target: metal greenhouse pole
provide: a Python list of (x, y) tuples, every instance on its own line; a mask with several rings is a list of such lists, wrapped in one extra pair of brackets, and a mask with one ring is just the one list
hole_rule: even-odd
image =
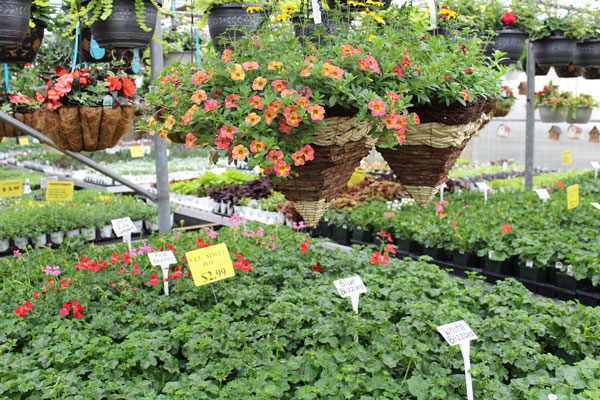
[[(154, 134), (155, 156), (155, 161), (157, 188), (158, 221), (159, 231), (163, 233), (171, 230), (171, 226), (168, 171), (167, 148), (167, 144), (165, 140), (161, 139), (160, 135)], [(154, 83), (163, 69), (163, 59), (162, 38), (161, 20), (160, 15), (157, 15), (155, 37), (152, 41), (150, 47), (151, 60), (152, 82)]]
[(526, 65), (527, 75), (526, 108), (526, 134), (525, 157), (525, 190), (532, 190), (533, 176), (534, 154), (535, 108), (535, 59), (532, 42), (528, 39), (527, 46), (527, 54)]

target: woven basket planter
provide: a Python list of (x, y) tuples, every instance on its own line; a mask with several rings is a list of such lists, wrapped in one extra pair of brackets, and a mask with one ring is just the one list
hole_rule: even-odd
[(449, 172), (470, 139), (482, 126), (489, 118), (489, 114), (496, 101), (487, 101), (473, 102), (469, 106), (475, 109), (467, 110), (463, 107), (462, 114), (453, 108), (454, 115), (450, 115), (447, 119), (436, 109), (435, 113), (428, 115), (426, 110), (422, 110), (420, 115), (421, 121), (425, 120), (438, 119), (465, 122), (461, 124), (448, 124), (437, 122), (429, 122), (408, 128), (405, 141), (402, 145), (392, 149), (379, 147), (378, 150), (399, 179), (402, 184), (420, 206), (426, 207), (438, 191), (440, 185), (446, 181)]
[[(41, 121), (40, 117), (38, 113), (26, 113), (24, 114), (16, 113), (12, 116), (19, 121), (22, 122), (31, 127), (39, 130), (41, 126)], [(10, 125), (0, 121), (0, 137), (16, 137), (24, 135), (24, 133), (16, 129)]]
[(346, 187), (347, 183), (355, 169), (360, 165), (360, 161), (368, 154), (369, 150), (366, 145), (367, 135), (370, 129), (370, 123), (360, 122), (350, 117), (334, 117), (324, 119), (327, 124), (324, 132), (313, 135), (314, 160), (308, 162), (302, 166), (292, 167), (293, 178), (283, 181), (276, 186), (276, 190), (282, 192), (288, 200), (293, 202), (295, 208), (303, 218), (306, 225), (310, 227), (315, 227), (333, 199)]
[(69, 150), (75, 152), (87, 151), (92, 152), (114, 147), (130, 127), (133, 110), (130, 106), (124, 106), (113, 108), (78, 106), (64, 106), (54, 112), (46, 110), (40, 110), (42, 121), (42, 132), (51, 139), (59, 150)]
[(510, 111), (512, 107), (511, 106), (503, 107), (505, 108), (500, 107), (498, 103), (496, 101), (496, 103), (492, 112), (493, 112), (493, 117), (504, 117), (509, 114)]

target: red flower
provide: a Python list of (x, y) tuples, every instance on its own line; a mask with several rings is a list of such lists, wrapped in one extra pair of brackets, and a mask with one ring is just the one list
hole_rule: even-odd
[(254, 267), (255, 266), (250, 266), (250, 262), (244, 259), (242, 254), (239, 254), (234, 251), (234, 253), (237, 257), (237, 260), (233, 263), (233, 267), (237, 269), (241, 269), (242, 271), (247, 272), (253, 269)]
[(469, 74), (473, 72), (473, 70), (469, 68), (470, 69), (467, 69), (463, 70), (464, 73)]
[(34, 299), (38, 299), (39, 295), (39, 293), (35, 292), (31, 293), (33, 294)]
[(445, 78), (446, 82), (449, 82), (450, 81), (450, 77), (448, 76), (444, 76), (444, 80)]
[(510, 225), (507, 222), (506, 224), (502, 226), (501, 230), (504, 234), (511, 233), (512, 233), (512, 229)]
[(457, 225), (457, 221), (454, 221), (452, 224), (452, 229), (454, 230), (455, 229)]
[(501, 20), (505, 25), (509, 25), (514, 23), (516, 22), (516, 18), (512, 13), (506, 12), (508, 13), (505, 13)]
[(392, 240), (391, 234), (388, 233), (384, 231), (380, 231), (378, 234), (381, 240), (386, 240), (391, 243), (393, 243), (393, 238)]
[(321, 273), (323, 272), (323, 268), (320, 266), (320, 262), (316, 262), (318, 263), (312, 266), (312, 268), (313, 272), (317, 272)]
[(61, 316), (65, 316), (69, 314), (70, 311), (66, 308), (62, 308), (59, 313)]
[(110, 86), (109, 87), (109, 91), (116, 91), (121, 90), (122, 86), (122, 84), (118, 77), (109, 77), (106, 79), (108, 83), (109, 81)]
[(123, 92), (126, 97), (130, 97), (134, 94), (136, 93), (136, 88), (135, 84), (132, 80), (127, 77), (122, 77), (121, 79)]
[(561, 189), (564, 189), (564, 184), (563, 182), (559, 182), (555, 184), (557, 185), (556, 186)]
[(149, 285), (155, 285), (159, 283), (161, 281), (157, 279), (156, 280), (157, 276), (156, 274), (152, 274), (151, 277), (152, 279), (146, 284)]
[(310, 245), (308, 238), (305, 238), (305, 239), (304, 243), (300, 244), (300, 251), (305, 254), (307, 249)]
[(373, 263), (374, 265), (378, 265), (380, 264), (388, 266), (389, 264), (387, 255), (383, 255), (379, 252), (376, 252), (372, 254), (372, 255), (369, 259), (369, 261)]

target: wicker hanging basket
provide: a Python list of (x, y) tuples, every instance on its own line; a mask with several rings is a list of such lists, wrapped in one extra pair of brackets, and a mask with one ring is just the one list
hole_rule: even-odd
[(288, 200), (292, 201), (296, 209), (303, 218), (306, 225), (310, 227), (315, 227), (333, 199), (343, 190), (355, 169), (360, 165), (360, 161), (369, 153), (366, 143), (371, 123), (358, 121), (351, 117), (332, 117), (324, 119), (327, 124), (323, 132), (313, 134), (314, 160), (308, 162), (304, 165), (292, 168), (293, 178), (283, 181), (276, 186), (276, 190), (282, 192)]
[(470, 139), (482, 126), (489, 118), (489, 114), (494, 104), (493, 101), (478, 101), (470, 104), (471, 110), (464, 110), (462, 114), (455, 109), (447, 118), (436, 109), (433, 115), (422, 109), (419, 115), (422, 121), (441, 120), (461, 123), (450, 124), (435, 122), (422, 123), (408, 129), (405, 142), (400, 146), (393, 149), (378, 147), (379, 151), (401, 182), (418, 204), (424, 207), (428, 205), (437, 192), (440, 185), (446, 181), (449, 172)]
[(64, 106), (55, 111), (39, 110), (42, 122), (42, 132), (51, 139), (59, 150), (69, 150), (75, 152), (87, 151), (92, 152), (114, 147), (130, 127), (133, 110), (131, 106), (122, 106), (114, 108), (77, 106)]
[[(23, 114), (19, 113), (16, 113), (12, 116), (19, 121), (22, 122), (31, 127), (39, 130), (41, 126), (41, 121), (39, 113), (27, 113)], [(16, 137), (24, 135), (24, 133), (16, 129), (10, 125), (4, 122), (0, 122), (0, 137)]]

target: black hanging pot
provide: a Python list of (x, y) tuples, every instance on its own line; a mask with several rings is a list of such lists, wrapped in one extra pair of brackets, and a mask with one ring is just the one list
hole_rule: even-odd
[(503, 29), (496, 31), (497, 36), (491, 39), (491, 42), (486, 47), (486, 55), (491, 56), (496, 49), (507, 54), (503, 56), (502, 64), (506, 65), (509, 64), (517, 64), (521, 58), (525, 45), (525, 41), (528, 37), (526, 33), (518, 29)]
[[(543, 76), (547, 75), (550, 70), (551, 67), (549, 66), (541, 66), (536, 63), (535, 66), (535, 75), (538, 76)], [(526, 73), (527, 69), (527, 66), (525, 61), (522, 62), (523, 69)]]
[(0, 44), (13, 44), (18, 45), (22, 43), (26, 36), (28, 31), (30, 15), (30, 12), (32, 0), (2, 0), (0, 3)]
[(533, 47), (536, 63), (542, 66), (568, 66), (571, 62), (575, 54), (576, 40), (563, 36), (552, 36), (539, 40), (533, 41)]
[(145, 23), (151, 30), (146, 32), (139, 25), (136, 18), (135, 0), (112, 0), (112, 12), (106, 20), (97, 19), (90, 27), (91, 32), (100, 47), (108, 49), (111, 48), (142, 48), (147, 47), (152, 39), (156, 23), (157, 10), (150, 0), (144, 0), (144, 7)]
[(33, 62), (41, 45), (44, 35), (46, 24), (40, 21), (35, 21), (35, 27), (30, 27), (26, 36), (22, 43), (18, 45), (0, 45), (0, 62), (10, 64), (24, 64)]
[[(243, 4), (237, 3), (215, 5), (210, 9), (207, 20), (211, 39), (215, 47), (220, 51), (224, 50), (225, 46), (218, 44), (223, 37), (230, 41), (240, 40), (244, 35), (240, 28), (244, 28), (250, 32), (255, 31), (262, 22), (267, 13), (261, 5), (245, 3)], [(263, 10), (252, 12), (246, 12), (249, 7), (257, 7)]]
[(600, 67), (600, 39), (589, 39), (577, 43), (574, 57), (573, 58), (573, 64), (577, 66), (586, 67)]
[(600, 67), (586, 67), (584, 70), (583, 76), (586, 80), (587, 79), (593, 80), (600, 79)]
[(89, 28), (83, 28), (81, 37), (82, 61), (92, 64), (93, 63), (109, 63), (115, 60), (119, 60), (124, 62), (124, 66), (129, 66), (132, 64), (134, 56), (134, 50), (128, 49), (106, 49), (102, 58), (93, 58), (91, 51), (91, 41), (92, 35)]
[(322, 14), (322, 24), (315, 24), (313, 18), (311, 17), (300, 16), (296, 15), (292, 17), (292, 22), (294, 29), (295, 36), (299, 38), (300, 42), (304, 45), (307, 37), (311, 43), (317, 45), (322, 44), (327, 41), (321, 36), (330, 34), (337, 35), (338, 33), (338, 28), (331, 21), (327, 14)]
[(584, 69), (583, 67), (577, 67), (571, 63), (567, 66), (555, 66), (553, 67), (558, 77), (563, 78), (575, 78), (581, 76), (582, 76)]

